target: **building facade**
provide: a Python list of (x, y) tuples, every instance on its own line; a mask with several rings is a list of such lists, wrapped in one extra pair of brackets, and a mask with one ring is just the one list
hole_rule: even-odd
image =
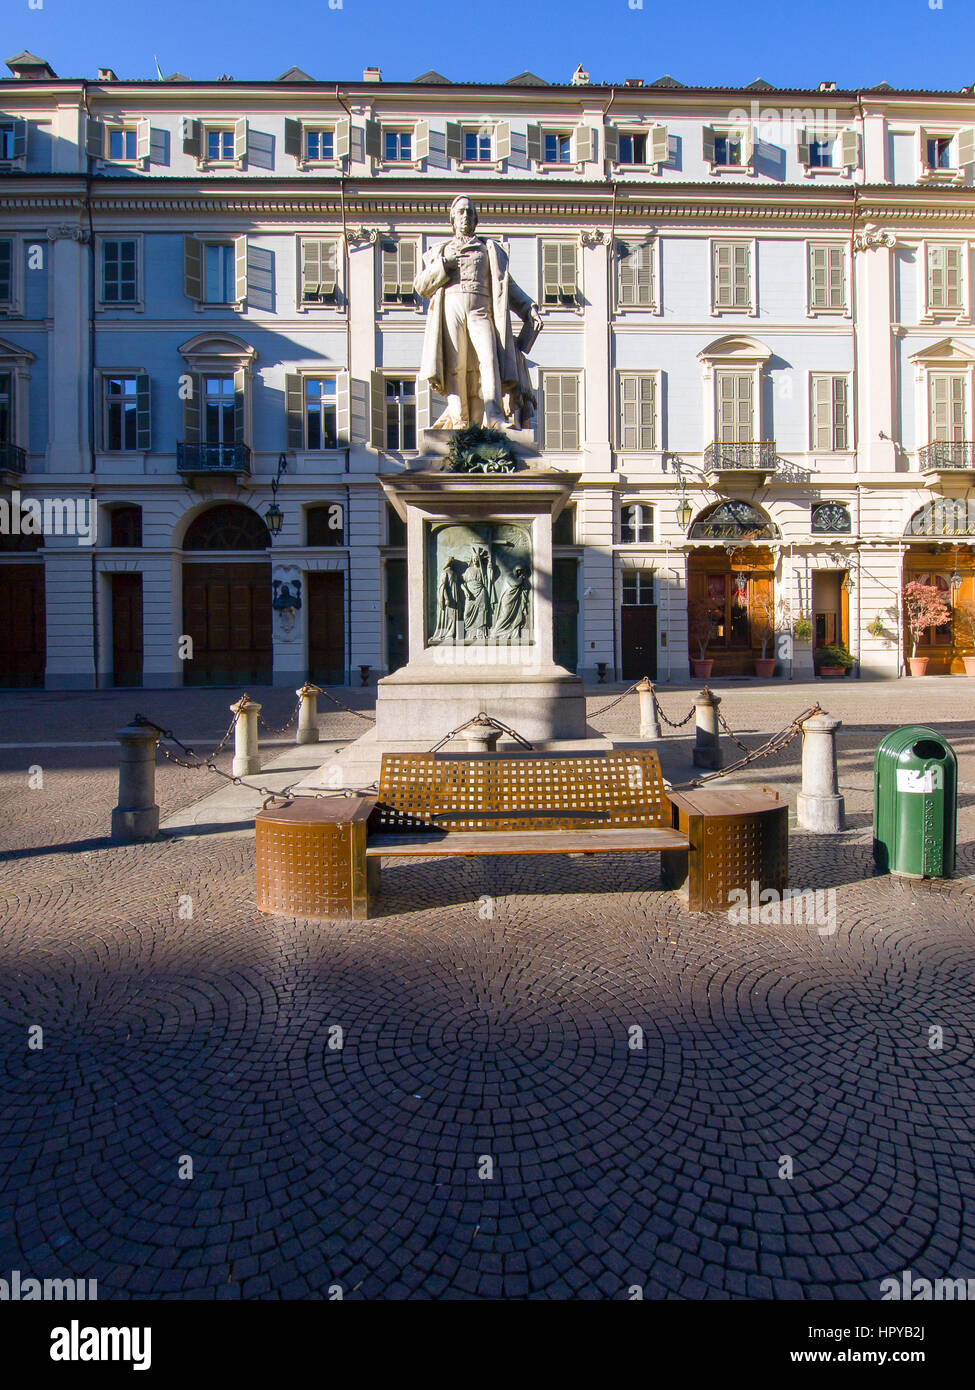
[[(480, 229), (505, 244), (514, 278), (540, 305), (546, 326), (530, 353), (543, 464), (582, 476), (554, 537), (556, 658), (588, 678), (686, 680), (702, 639), (716, 675), (750, 676), (764, 654), (783, 678), (812, 675), (818, 646), (846, 644), (862, 677), (897, 677), (909, 653), (901, 591), (912, 577), (937, 585), (959, 618), (975, 599), (975, 345), (971, 256), (975, 206), (975, 99), (971, 92), (811, 91), (693, 89), (672, 81), (549, 85), (527, 72), (501, 86), (453, 83), (432, 72), (412, 83), (313, 81), (297, 69), (269, 82), (57, 78), (42, 60), (21, 53), (0, 85), (0, 612), (5, 633), (0, 682), (67, 687), (360, 681), (394, 670), (406, 657), (405, 536), (384, 502), (378, 475), (415, 466), (423, 430), (440, 408), (418, 376), (425, 310), (412, 285), (425, 248), (445, 235), (451, 198), (469, 191), (480, 209)], [(919, 649), (935, 671), (960, 673), (972, 644), (960, 621), (925, 630)], [(96, 504), (91, 545), (59, 522)], [(28, 503), (46, 514), (42, 535), (32, 534)]]

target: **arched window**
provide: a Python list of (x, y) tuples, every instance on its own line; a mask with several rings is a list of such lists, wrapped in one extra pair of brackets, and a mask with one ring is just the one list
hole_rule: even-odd
[(928, 503), (912, 515), (905, 529), (905, 537), (975, 536), (975, 501), (943, 498)]
[(110, 508), (110, 546), (115, 547), (134, 548), (142, 546), (142, 508), (137, 505), (125, 505)]
[(767, 516), (747, 502), (739, 500), (729, 500), (716, 504), (695, 521), (689, 531), (689, 538), (726, 539), (744, 539), (767, 540), (777, 537), (777, 530)]
[(270, 544), (270, 538), (265, 524), (258, 514), (242, 504), (221, 504), (212, 507), (200, 514), (189, 526), (183, 544), (184, 550), (228, 551), (249, 550), (266, 550)]

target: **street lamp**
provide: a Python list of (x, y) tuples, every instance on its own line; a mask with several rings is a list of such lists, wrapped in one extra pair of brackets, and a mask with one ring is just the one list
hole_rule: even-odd
[(682, 530), (686, 531), (689, 525), (693, 515), (692, 509), (683, 494), (683, 489), (681, 499), (676, 509), (676, 517), (678, 524)]

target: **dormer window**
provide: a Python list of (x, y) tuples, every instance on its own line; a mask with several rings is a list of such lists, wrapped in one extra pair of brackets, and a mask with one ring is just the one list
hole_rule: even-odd
[(234, 133), (233, 128), (222, 128), (207, 128), (205, 133), (206, 139), (206, 158), (208, 163), (234, 162)]
[(926, 141), (926, 160), (927, 168), (931, 170), (946, 170), (952, 168), (951, 157), (951, 136), (929, 136)]
[(740, 167), (742, 163), (741, 137), (736, 134), (716, 134), (714, 141), (714, 164), (723, 167)]
[(397, 130), (385, 129), (383, 133), (383, 158), (385, 163), (412, 162), (413, 158), (412, 146), (413, 140), (413, 130)]
[(562, 163), (567, 164), (573, 162), (572, 155), (572, 138), (571, 133), (563, 132), (545, 132), (543, 136), (543, 157), (545, 163), (553, 164)]
[(751, 125), (726, 125), (721, 127), (705, 126), (702, 133), (702, 145), (703, 159), (709, 165), (711, 174), (718, 174), (724, 171), (742, 171), (753, 173), (754, 143)]
[(493, 158), (492, 147), (492, 134), (490, 130), (465, 130), (463, 135), (464, 149), (464, 161), (472, 163), (481, 162), (491, 162)]
[(108, 135), (108, 158), (114, 161), (133, 162), (137, 159), (137, 143), (138, 137), (136, 128), (132, 127), (109, 128)]
[(833, 165), (833, 139), (809, 139), (809, 168), (831, 169)]
[(647, 161), (647, 135), (642, 132), (620, 132), (618, 139), (618, 145), (617, 162), (621, 164), (636, 165), (645, 165)]
[(318, 128), (308, 127), (304, 129), (305, 143), (305, 160), (310, 163), (314, 162), (331, 161), (335, 158), (334, 150), (335, 146), (334, 132), (332, 128)]

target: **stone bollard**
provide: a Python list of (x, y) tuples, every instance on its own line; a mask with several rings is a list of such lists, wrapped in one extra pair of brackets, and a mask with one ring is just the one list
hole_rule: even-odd
[(719, 742), (718, 711), (720, 699), (706, 687), (695, 697), (696, 733), (695, 746), (693, 752), (693, 765), (718, 770), (723, 766), (723, 757)]
[(492, 753), (496, 751), (501, 731), (485, 720), (480, 715), (462, 730), (466, 742), (468, 751), (479, 753)]
[(317, 743), (320, 737), (317, 719), (317, 694), (321, 693), (320, 688), (313, 684), (306, 682), (296, 693), (301, 701), (300, 705), (296, 735), (296, 743), (301, 744)]
[(257, 774), (261, 771), (258, 747), (258, 716), (262, 708), (260, 704), (250, 700), (249, 695), (245, 693), (238, 702), (230, 706), (231, 712), (239, 716), (235, 726), (235, 754), (231, 768), (233, 776), (245, 776)]
[(802, 726), (802, 785), (797, 800), (797, 819), (799, 826), (824, 833), (838, 833), (844, 829), (845, 799), (838, 792), (837, 764), (835, 734), (842, 721), (822, 712), (806, 720)]
[(116, 736), (120, 742), (119, 785), (118, 805), (113, 809), (111, 816), (111, 839), (121, 841), (131, 841), (156, 838), (159, 826), (159, 808), (155, 801), (155, 749), (158, 733), (154, 729), (132, 723), (117, 731)]
[(662, 736), (654, 687), (645, 676), (636, 686), (639, 700), (640, 722), (639, 737), (645, 739), (659, 740)]

